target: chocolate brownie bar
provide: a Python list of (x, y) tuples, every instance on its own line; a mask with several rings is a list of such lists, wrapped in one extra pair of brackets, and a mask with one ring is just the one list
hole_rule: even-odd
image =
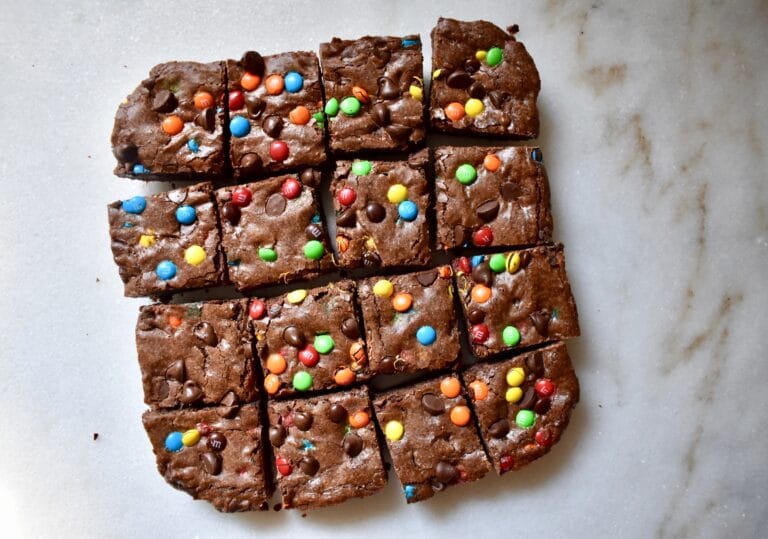
[(453, 261), (455, 277), (474, 355), (481, 358), (517, 347), (526, 347), (543, 342), (575, 337), (580, 334), (576, 307), (566, 273), (562, 244), (484, 256), (462, 257)]
[(240, 291), (262, 286), (310, 278), (335, 268), (318, 204), (315, 189), (320, 180), (320, 173), (311, 169), (306, 169), (300, 174), (283, 175), (254, 183), (224, 188), (215, 191), (222, 230), (222, 246), (226, 258), (229, 278)]
[(377, 374), (410, 373), (448, 368), (456, 363), (460, 350), (457, 322), (453, 301), (452, 272), (449, 265), (416, 273), (366, 279), (359, 283), (358, 296), (362, 310), (371, 372)]
[(269, 439), (275, 455), (276, 481), (282, 495), (283, 507), (306, 510), (340, 503), (348, 499), (366, 497), (381, 489), (387, 483), (387, 475), (382, 462), (368, 391), (365, 387), (307, 399), (269, 402)]
[(229, 112), (230, 156), (235, 178), (250, 179), (265, 173), (322, 164), (326, 159), (324, 140), (324, 119), (322, 111), (322, 92), (318, 59), (314, 52), (292, 52), (262, 57), (258, 52), (248, 51), (239, 61), (227, 60), (227, 81)]
[(114, 154), (118, 162), (114, 172), (118, 176), (148, 180), (163, 179), (208, 179), (221, 175), (225, 164), (224, 139), (224, 106), (225, 70), (224, 63), (170, 62), (155, 66), (146, 79), (120, 105), (116, 114), (111, 140)]
[(345, 268), (370, 267), (425, 266), (430, 260), (428, 223), (426, 217), (429, 201), (429, 193), (425, 170), (428, 158), (428, 150), (423, 150), (410, 156), (407, 161), (377, 161), (359, 160), (338, 162), (331, 188), (336, 214), (336, 239), (340, 265)]
[(564, 343), (557, 343), (536, 351), (517, 356), (498, 363), (479, 363), (467, 369), (462, 376), (471, 396), (484, 442), (494, 466), (499, 474), (518, 469), (549, 452), (551, 446), (557, 442), (569, 422), (572, 410), (579, 399), (579, 385)]
[(193, 498), (207, 501), (223, 512), (266, 510), (268, 501), (273, 489), (264, 460), (263, 430), (257, 405), (251, 404), (240, 408), (222, 407), (197, 410), (151, 411), (145, 412), (142, 419), (155, 453), (159, 472), (172, 487), (188, 492)]
[(524, 139), (538, 137), (539, 121), (536, 102), (540, 87), (539, 73), (524, 45), (516, 40), (514, 35), (518, 30), (517, 25), (508, 28), (507, 32), (489, 22), (483, 21), (469, 22), (440, 18), (432, 33), (432, 77), (430, 95), (430, 117), (432, 126), (436, 131)]
[(212, 194), (212, 184), (205, 182), (196, 185), (150, 196), (137, 196), (110, 204), (108, 208), (112, 253), (124, 284), (125, 295), (131, 297), (145, 296), (204, 287), (220, 284), (224, 277), (220, 240)]
[(158, 304), (142, 306), (136, 328), (136, 343), (144, 388), (145, 402), (153, 408), (175, 408), (181, 406), (219, 405), (231, 406), (251, 402), (257, 398), (256, 376), (247, 317), (248, 300), (230, 300), (183, 304)]
[(426, 499), (454, 484), (474, 481), (483, 477), (491, 468), (475, 426), (474, 419), (458, 379), (451, 375), (388, 391), (377, 396), (373, 401), (378, 423), (383, 430), (394, 468), (402, 485), (406, 501), (412, 503)]
[(420, 37), (416, 35), (403, 37), (377, 37), (367, 36), (354, 40), (343, 40), (336, 38), (320, 47), (326, 102), (325, 111), (328, 117), (331, 149), (335, 154), (350, 154), (365, 150), (403, 150), (421, 144), (425, 138), (423, 91), (423, 62)]
[(286, 397), (308, 392), (346, 386), (365, 381), (370, 377), (365, 348), (356, 317), (354, 304), (355, 284), (351, 281), (339, 281), (326, 286), (309, 290), (298, 289), (281, 296), (264, 300), (256, 299), (251, 304), (250, 311), (258, 352), (265, 373), (264, 386), (269, 396)]
[(438, 248), (446, 250), (470, 244), (476, 247), (500, 246), (509, 247), (541, 244), (551, 242), (553, 225), (550, 207), (550, 195), (546, 171), (542, 162), (542, 153), (539, 148), (527, 147), (439, 147), (435, 153), (437, 236)]

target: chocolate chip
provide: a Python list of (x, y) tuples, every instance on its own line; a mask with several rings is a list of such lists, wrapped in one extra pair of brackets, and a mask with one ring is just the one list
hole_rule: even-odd
[(138, 148), (131, 144), (120, 144), (113, 148), (113, 154), (117, 160), (123, 163), (133, 163), (138, 160)]
[(530, 409), (534, 405), (536, 398), (535, 391), (533, 387), (528, 387), (524, 392), (521, 400), (519, 401), (518, 406), (522, 409)]
[(377, 267), (381, 265), (381, 257), (377, 253), (368, 251), (363, 254), (363, 263), (364, 267)]
[(220, 404), (223, 410), (222, 417), (228, 418), (230, 419), (236, 416), (239, 409), (239, 402), (237, 397), (233, 391), (230, 391), (221, 399)]
[(374, 223), (378, 223), (384, 220), (386, 216), (386, 210), (382, 205), (375, 202), (371, 202), (366, 207), (366, 214), (369, 220)]
[(516, 183), (506, 182), (501, 185), (500, 191), (503, 199), (508, 202), (513, 201), (517, 198), (523, 194), (520, 186)]
[(492, 424), (489, 428), (488, 432), (491, 437), (499, 439), (503, 438), (507, 435), (510, 430), (510, 425), (508, 419), (500, 419)]
[(543, 355), (540, 351), (534, 353), (527, 356), (525, 361), (529, 371), (530, 371), (536, 375), (536, 377), (540, 377), (544, 375)]
[(429, 270), (427, 271), (421, 272), (416, 275), (416, 279), (419, 284), (424, 287), (429, 287), (434, 283), (437, 278), (437, 270)]
[(184, 404), (190, 404), (195, 402), (199, 400), (203, 397), (203, 393), (200, 387), (193, 380), (187, 380), (184, 384), (181, 396), (180, 395), (179, 400)]
[(520, 268), (524, 268), (528, 266), (531, 260), (531, 255), (529, 251), (521, 251), (520, 254)]
[(480, 67), (480, 63), (477, 59), (471, 58), (466, 60), (464, 65), (464, 69), (467, 73), (472, 74), (478, 71)]
[(486, 93), (485, 89), (480, 82), (476, 81), (469, 86), (468, 92), (471, 98), (482, 99), (485, 97)]
[(343, 448), (346, 454), (350, 457), (355, 457), (362, 451), (363, 447), (363, 441), (361, 437), (354, 433), (350, 433), (344, 437), (343, 444)]
[(454, 243), (459, 246), (464, 244), (468, 240), (469, 236), (469, 230), (462, 225), (454, 225)]
[(547, 337), (548, 333), (548, 328), (550, 320), (550, 313), (546, 310), (542, 309), (534, 312), (529, 315), (529, 318), (539, 335)]
[(223, 205), (222, 210), (222, 217), (228, 221), (231, 225), (236, 226), (239, 222), (241, 215), (241, 211), (239, 207), (230, 202), (228, 202)]
[(155, 112), (162, 113), (167, 113), (172, 111), (177, 107), (178, 102), (174, 94), (167, 90), (163, 89), (156, 93), (153, 99), (152, 108)]
[(505, 101), (511, 96), (508, 92), (497, 90), (493, 90), (488, 93), (489, 99), (495, 108), (499, 109), (503, 107)]
[(485, 261), (484, 262), (477, 265), (473, 268), (471, 273), (472, 279), (476, 282), (490, 287), (493, 283), (493, 272)]
[(282, 304), (278, 303), (273, 303), (275, 304), (270, 305), (268, 312), (270, 318), (276, 318), (280, 313), (282, 308)]
[(538, 414), (542, 415), (548, 412), (551, 406), (551, 400), (548, 398), (542, 398), (537, 401), (534, 407), (534, 411)]
[(245, 102), (248, 113), (251, 118), (256, 119), (260, 117), (266, 107), (266, 101), (257, 97), (253, 95), (249, 95), (245, 98)]
[(480, 219), (486, 222), (492, 221), (497, 217), (499, 210), (499, 203), (497, 199), (493, 199), (484, 202), (477, 207), (476, 213)]
[(213, 475), (217, 475), (221, 473), (222, 467), (222, 460), (220, 456), (216, 453), (208, 451), (210, 452), (201, 453), (200, 460), (203, 468), (208, 474)]
[(471, 324), (478, 324), (483, 322), (486, 316), (485, 312), (480, 309), (475, 308), (471, 310), (467, 313), (467, 317)]
[(304, 431), (308, 431), (311, 427), (313, 423), (313, 417), (311, 413), (307, 412), (297, 412), (293, 414), (293, 423), (299, 430)]
[(382, 99), (395, 99), (400, 96), (400, 92), (398, 87), (393, 80), (388, 77), (380, 77), (378, 80), (378, 96)]
[(336, 216), (336, 223), (337, 227), (354, 227), (356, 223), (356, 212), (354, 208), (346, 208), (340, 213)]
[(300, 180), (302, 184), (312, 187), (317, 186), (320, 182), (320, 174), (311, 168), (308, 168), (301, 171), (300, 176)]
[(304, 336), (298, 328), (294, 326), (290, 326), (285, 328), (282, 335), (283, 340), (288, 344), (297, 348), (303, 347), (305, 343)]
[(384, 374), (395, 374), (395, 358), (390, 356), (386, 356), (380, 361), (379, 368), (380, 372)]
[(373, 105), (371, 111), (371, 115), (373, 120), (378, 126), (383, 127), (387, 126), (390, 122), (390, 114), (388, 106), (384, 103), (380, 102)]
[(165, 373), (166, 379), (175, 381), (181, 383), (186, 379), (185, 364), (183, 359), (179, 359), (175, 361), (167, 368)]
[(439, 481), (446, 484), (449, 484), (455, 481), (458, 477), (459, 473), (456, 467), (444, 461), (440, 461), (435, 468), (435, 475), (438, 480)]
[(285, 211), (286, 207), (286, 201), (284, 196), (280, 193), (274, 193), (269, 196), (265, 205), (265, 211), (267, 215), (272, 216), (279, 216)]
[(398, 124), (388, 125), (385, 129), (388, 134), (393, 141), (401, 142), (407, 140), (410, 136), (413, 130), (413, 128)]
[(269, 432), (269, 439), (271, 444), (275, 447), (279, 447), (283, 445), (287, 436), (287, 431), (283, 425), (276, 425), (270, 427)]
[(216, 110), (212, 107), (208, 107), (200, 112), (195, 119), (195, 123), (200, 126), (204, 129), (212, 133), (215, 129)]
[(312, 223), (306, 227), (305, 231), (306, 235), (309, 239), (313, 239), (317, 240), (321, 239), (324, 235), (323, 229), (321, 225), (316, 223)]
[(240, 63), (243, 69), (249, 73), (262, 77), (265, 69), (265, 63), (261, 54), (255, 51), (246, 51), (241, 58)]
[(348, 419), (348, 413), (344, 406), (337, 404), (332, 404), (329, 410), (329, 417), (331, 421), (338, 424), (344, 422)]
[(239, 163), (239, 167), (246, 170), (251, 171), (259, 171), (262, 167), (262, 162), (260, 157), (255, 153), (248, 153), (241, 157)]
[(217, 432), (213, 432), (208, 436), (207, 445), (210, 449), (217, 451), (223, 451), (227, 444), (227, 440), (223, 433)]
[(273, 138), (278, 138), (283, 126), (283, 121), (281, 117), (274, 115), (269, 115), (263, 120), (262, 125), (263, 129), (266, 134)]
[(351, 340), (355, 340), (359, 338), (360, 334), (358, 325), (355, 319), (351, 318), (346, 318), (341, 325), (341, 330), (344, 335)]
[(456, 89), (463, 89), (469, 87), (472, 81), (470, 74), (465, 71), (455, 71), (449, 75), (446, 80), (446, 83), (448, 87)]
[(436, 395), (432, 393), (426, 393), (422, 396), (421, 403), (423, 408), (431, 415), (436, 416), (441, 414), (445, 412), (445, 407), (444, 403), (442, 399)]
[(311, 456), (305, 456), (299, 463), (299, 469), (305, 474), (310, 476), (314, 476), (319, 470), (320, 465), (317, 459)]
[(193, 332), (196, 337), (201, 340), (207, 345), (211, 347), (215, 346), (218, 342), (218, 338), (212, 326), (207, 322), (201, 322), (194, 327)]

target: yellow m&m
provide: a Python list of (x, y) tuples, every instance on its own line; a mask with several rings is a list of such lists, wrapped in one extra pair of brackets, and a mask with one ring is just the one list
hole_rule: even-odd
[(294, 304), (298, 304), (302, 302), (306, 298), (307, 294), (307, 290), (301, 289), (289, 292), (286, 296), (286, 299), (289, 303)]
[(408, 198), (408, 192), (406, 186), (398, 183), (389, 187), (387, 194), (388, 201), (393, 204), (398, 204), (404, 201)]
[(394, 288), (393, 284), (389, 281), (385, 279), (381, 279), (374, 284), (373, 291), (376, 296), (383, 297), (389, 297), (394, 293)]
[(182, 438), (182, 444), (187, 447), (195, 446), (199, 441), (201, 437), (201, 433), (196, 429), (190, 429), (183, 433)]
[(388, 422), (385, 426), (385, 434), (388, 439), (392, 441), (396, 441), (401, 439), (404, 433), (404, 427), (401, 421), (393, 420)]
[(509, 386), (513, 387), (517, 387), (521, 385), (525, 379), (525, 372), (523, 368), (519, 367), (515, 367), (508, 370), (506, 376), (506, 381)]
[(204, 262), (206, 258), (206, 252), (201, 246), (197, 245), (193, 245), (185, 250), (184, 257), (186, 262), (194, 266), (198, 266)]
[(464, 107), (465, 112), (468, 116), (473, 117), (477, 116), (483, 112), (484, 108), (483, 102), (480, 100), (475, 98), (471, 98), (466, 101)]

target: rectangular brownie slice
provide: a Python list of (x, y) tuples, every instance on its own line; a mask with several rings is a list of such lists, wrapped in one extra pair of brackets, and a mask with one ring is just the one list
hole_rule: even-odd
[(539, 73), (524, 45), (516, 40), (517, 25), (511, 26), (505, 31), (486, 20), (469, 22), (440, 18), (431, 33), (432, 43), (432, 78), (430, 90), (430, 116), (432, 128), (437, 131), (461, 134), (475, 134), (507, 138), (528, 139), (538, 137), (539, 121), (536, 102), (540, 87)]
[(231, 161), (235, 178), (251, 179), (270, 172), (294, 169), (321, 164), (326, 160), (322, 92), (318, 59), (314, 52), (290, 52), (262, 57), (258, 52), (248, 51), (239, 61), (227, 60), (227, 80)]
[(225, 151), (224, 111), (225, 68), (223, 62), (202, 63), (192, 62), (170, 62), (154, 66), (149, 75), (123, 102), (117, 110), (111, 139), (113, 151), (118, 163), (113, 172), (118, 176), (149, 180), (198, 179), (217, 177), (222, 174), (226, 160)]
[(224, 300), (185, 304), (155, 304), (141, 307), (136, 328), (136, 343), (144, 390), (145, 402), (153, 408), (174, 408), (186, 406), (218, 405), (231, 406), (254, 401), (257, 397), (256, 375), (247, 316), (248, 300)]
[(559, 440), (570, 419), (571, 413), (579, 398), (579, 384), (564, 343), (557, 343), (535, 351), (530, 352), (496, 363), (478, 363), (467, 369), (462, 375), (471, 397), (484, 442), (494, 466), (499, 474), (518, 469), (549, 452), (551, 446)]
[(387, 483), (387, 474), (383, 466), (368, 390), (364, 387), (342, 392), (304, 399), (281, 401), (270, 401), (268, 405), (269, 423), (269, 439), (275, 455), (276, 481), (281, 493), (283, 508), (306, 510), (340, 503), (348, 499), (367, 497), (380, 489)]
[(423, 61), (420, 36), (382, 37), (367, 36), (354, 40), (335, 39), (320, 46), (330, 141), (330, 148), (336, 154), (350, 154), (365, 150), (403, 150), (423, 143), (425, 136), (423, 92)]
[(577, 311), (566, 273), (563, 246), (556, 245), (482, 256), (464, 257), (454, 260), (453, 265), (457, 288), (469, 331), (469, 338), (474, 355), (481, 358), (519, 347), (526, 347), (544, 342), (576, 337), (580, 334)]
[(447, 376), (391, 390), (376, 396), (374, 402), (377, 421), (384, 433), (394, 469), (402, 485), (406, 501), (412, 503), (426, 499), (454, 484), (474, 481), (483, 477), (491, 468), (476, 429), (473, 416), (457, 377)]
[(538, 147), (438, 147), (435, 152), (437, 239), (438, 248), (445, 250), (462, 247), (470, 244), (476, 247), (508, 247), (532, 245), (551, 242), (553, 225), (550, 207), (550, 194), (546, 171), (542, 161), (542, 152)]
[(309, 392), (347, 386), (368, 380), (370, 376), (364, 342), (361, 337), (354, 306), (355, 282), (346, 279), (310, 290), (298, 289), (281, 296), (264, 300), (257, 299), (252, 302), (250, 309), (257, 350), (266, 376), (264, 382), (266, 392), (270, 396), (281, 398)]
[(108, 210), (112, 253), (124, 284), (125, 295), (131, 297), (157, 295), (221, 284), (224, 279), (223, 260), (211, 183), (206, 182), (195, 185), (149, 196), (137, 196), (110, 204)]
[(262, 423), (257, 405), (249, 404), (238, 409), (229, 407), (207, 408), (198, 410), (148, 411), (143, 414), (143, 423), (153, 447), (159, 472), (170, 485), (189, 494), (196, 499), (206, 500), (221, 512), (231, 512), (268, 509), (268, 501), (273, 489), (269, 472), (265, 464)]
[(459, 335), (453, 300), (452, 273), (450, 265), (414, 273), (366, 279), (359, 282), (358, 297), (362, 309), (371, 373), (378, 374), (410, 373), (447, 369), (455, 364), (460, 352)]
[(430, 262), (429, 229), (426, 215), (429, 204), (429, 191), (426, 173), (428, 154), (426, 149), (411, 155), (407, 161), (377, 161), (359, 160), (338, 162), (331, 187), (336, 215), (336, 239), (340, 265), (345, 268), (378, 267), (425, 266)]
[(242, 291), (264, 286), (311, 278), (335, 269), (332, 253), (328, 245), (327, 236), (319, 208), (316, 189), (320, 181), (320, 173), (308, 168), (299, 175), (284, 175), (253, 183), (223, 188), (215, 191), (222, 231), (222, 246), (226, 259), (229, 278), (238, 290)]

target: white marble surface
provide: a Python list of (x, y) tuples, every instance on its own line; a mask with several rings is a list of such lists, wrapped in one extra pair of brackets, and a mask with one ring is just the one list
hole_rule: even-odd
[[(3, 2), (0, 23), (0, 196), (0, 473), (0, 519), (3, 536), (124, 537), (393, 536), (511, 536), (746, 537), (768, 535), (768, 391), (768, 315), (768, 202), (766, 148), (768, 137), (768, 5), (764, 2), (510, 2), (494, 1), (450, 2), (336, 3), (279, 1), (253, 3), (173, 2)], [(159, 477), (139, 417), (144, 408), (132, 338), (138, 301), (125, 299), (109, 250), (105, 203), (146, 189), (140, 184), (114, 178), (108, 138), (116, 105), (155, 63), (171, 59), (211, 60), (238, 55), (247, 48), (274, 51), (309, 48), (334, 35), (421, 33), (425, 38), (440, 14), (462, 18), (487, 18), (503, 25), (515, 22), (541, 73), (542, 144), (551, 181), (557, 238), (566, 244), (568, 267), (581, 315), (583, 337), (569, 344), (584, 391), (569, 431), (551, 455), (521, 472), (450, 490), (428, 503), (405, 507), (396, 478), (379, 496), (302, 516), (288, 513), (225, 515), (166, 486)]]

